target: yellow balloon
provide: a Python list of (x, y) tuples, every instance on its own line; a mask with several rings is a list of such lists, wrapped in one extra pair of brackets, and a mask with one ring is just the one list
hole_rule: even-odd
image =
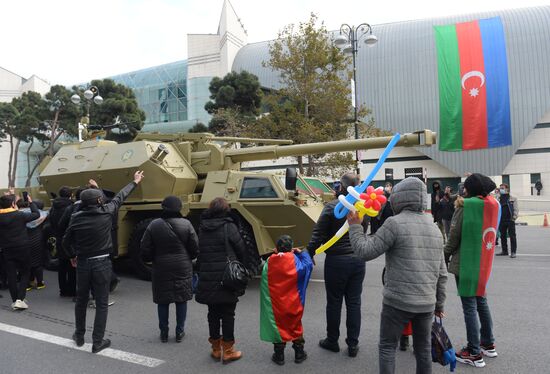
[(367, 210), (366, 214), (371, 217), (376, 217), (378, 215), (378, 211), (374, 210), (376, 209), (370, 208), (365, 208), (366, 212)]

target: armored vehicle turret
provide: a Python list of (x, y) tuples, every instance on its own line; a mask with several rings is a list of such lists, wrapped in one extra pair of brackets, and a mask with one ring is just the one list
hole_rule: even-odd
[[(382, 148), (390, 142), (391, 137), (384, 137), (293, 145), (290, 141), (278, 140), (221, 137), (206, 133), (164, 134), (140, 133), (133, 142), (121, 144), (105, 140), (88, 140), (83, 142), (63, 145), (54, 157), (41, 169), (40, 180), (43, 188), (50, 197), (54, 197), (61, 186), (78, 187), (86, 184), (89, 179), (95, 179), (101, 188), (116, 192), (129, 182), (135, 170), (143, 170), (145, 178), (120, 209), (118, 217), (118, 257), (130, 255), (138, 275), (144, 278), (150, 277), (150, 266), (141, 258), (140, 241), (146, 227), (155, 218), (160, 216), (162, 199), (169, 195), (177, 195), (183, 202), (182, 213), (198, 228), (201, 213), (214, 197), (224, 197), (230, 203), (249, 253), (249, 268), (254, 269), (260, 262), (260, 257), (270, 254), (279, 235), (290, 234), (298, 247), (307, 244), (313, 227), (323, 207), (323, 200), (302, 180), (306, 193), (297, 193), (292, 175), (287, 177), (287, 181), (273, 173), (241, 170), (241, 162), (276, 159), (281, 157)], [(429, 146), (435, 143), (435, 133), (426, 130), (402, 135), (397, 146)]]

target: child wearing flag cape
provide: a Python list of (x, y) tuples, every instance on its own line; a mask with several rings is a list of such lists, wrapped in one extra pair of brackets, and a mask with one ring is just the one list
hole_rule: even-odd
[(295, 354), (295, 363), (302, 363), (307, 357), (304, 347), (303, 328), (301, 320), (303, 315), (307, 287), (313, 266), (312, 260), (307, 251), (301, 251), (293, 246), (293, 239), (287, 235), (283, 235), (278, 239), (274, 253), (265, 263), (262, 274), (260, 304), (260, 336), (261, 340), (274, 343), (274, 353), (271, 360), (280, 365), (284, 365), (284, 350), (287, 342), (292, 341)]
[(474, 172), (464, 181), (464, 199), (460, 198), (456, 202), (456, 210), (452, 217), (450, 233), (444, 250), (446, 262), (449, 263), (449, 272), (455, 275), (457, 286), (463, 309), (468, 345), (456, 354), (457, 361), (476, 367), (485, 367), (484, 357), (497, 357), (492, 329), (493, 325), (490, 310), (485, 296), (487, 283), (491, 272), (498, 226), (500, 204), (490, 194), (496, 187), (495, 183), (488, 177)]

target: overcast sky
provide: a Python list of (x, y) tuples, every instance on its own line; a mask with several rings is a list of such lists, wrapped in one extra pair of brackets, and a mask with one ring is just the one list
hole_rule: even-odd
[[(188, 56), (186, 34), (191, 33), (216, 33), (223, 0), (5, 0), (0, 2), (0, 66), (26, 78), (34, 74), (54, 84), (74, 84), (184, 59)], [(548, 0), (422, 0), (351, 1), (299, 0), (231, 0), (232, 4), (248, 32), (248, 42), (253, 42), (274, 39), (281, 28), (288, 24), (307, 20), (311, 11), (316, 12), (329, 29), (337, 29), (344, 22), (356, 25), (365, 21), (373, 25), (384, 23), (500, 9), (542, 5), (550, 4)]]

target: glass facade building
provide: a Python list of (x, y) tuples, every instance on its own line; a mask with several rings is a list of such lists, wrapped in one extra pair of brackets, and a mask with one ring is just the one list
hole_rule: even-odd
[(139, 106), (146, 114), (145, 127), (152, 129), (163, 124), (167, 127), (178, 127), (181, 129), (189, 128), (197, 122), (196, 120), (189, 121), (187, 75), (187, 60), (184, 60), (110, 77), (116, 82), (126, 85), (134, 91)]

